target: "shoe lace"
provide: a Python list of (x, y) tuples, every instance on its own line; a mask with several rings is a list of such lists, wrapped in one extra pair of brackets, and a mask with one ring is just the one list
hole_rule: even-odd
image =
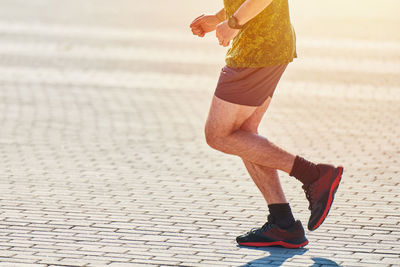
[(309, 186), (303, 185), (302, 187), (305, 193), (306, 197), (309, 202), (309, 206), (308, 209), (311, 210), (312, 210), (313, 198), (311, 193), (312, 189), (312, 185), (307, 185)]
[(266, 231), (270, 229), (271, 229), (273, 224), (271, 222), (267, 221), (262, 227), (256, 228), (251, 229), (248, 233), (253, 233), (253, 234), (257, 233), (261, 233)]

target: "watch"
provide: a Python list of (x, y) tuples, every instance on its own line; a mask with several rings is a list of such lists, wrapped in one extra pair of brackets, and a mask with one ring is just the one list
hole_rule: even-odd
[(228, 26), (233, 29), (242, 29), (243, 27), (243, 25), (240, 25), (237, 18), (233, 15), (228, 19)]

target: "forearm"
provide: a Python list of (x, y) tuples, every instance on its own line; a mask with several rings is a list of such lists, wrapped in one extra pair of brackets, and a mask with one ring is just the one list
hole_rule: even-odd
[(249, 21), (255, 17), (260, 13), (267, 7), (270, 5), (273, 0), (246, 0), (239, 8), (234, 14), (234, 15), (237, 19), (239, 24), (242, 25), (246, 24)]
[(227, 20), (226, 19), (225, 9), (224, 8), (222, 9), (217, 13), (215, 14), (217, 18), (219, 21), (220, 22), (225, 21), (223, 20)]

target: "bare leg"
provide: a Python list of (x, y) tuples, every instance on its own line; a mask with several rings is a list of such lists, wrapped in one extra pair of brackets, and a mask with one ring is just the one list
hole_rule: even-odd
[(276, 170), (267, 167), (261, 166), (247, 161), (243, 161), (248, 171), (254, 182), (262, 194), (268, 205), (275, 204), (284, 203), (288, 203), (286, 199), (282, 188), (280, 183), (278, 174)]
[(207, 121), (205, 130), (207, 142), (210, 146), (222, 152), (239, 156), (244, 160), (273, 169), (278, 169), (290, 173), (294, 164), (295, 156), (278, 147), (265, 138), (255, 133), (243, 130), (239, 127), (254, 113), (257, 107), (252, 107), (234, 104), (222, 100), (214, 96)]
[[(280, 183), (278, 174), (277, 170), (263, 166), (244, 160), (243, 161), (248, 171), (254, 182), (262, 194), (268, 205), (273, 204), (283, 203), (287, 203), (283, 190)], [(241, 129), (258, 135), (258, 127), (265, 112), (270, 104), (271, 98), (268, 98), (262, 106), (258, 107), (250, 117), (242, 124)]]

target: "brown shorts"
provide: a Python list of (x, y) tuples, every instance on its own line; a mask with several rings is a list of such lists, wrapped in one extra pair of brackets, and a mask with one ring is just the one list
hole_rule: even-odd
[(280, 79), (288, 64), (284, 64), (282, 65), (272, 66), (257, 68), (234, 68), (226, 66), (222, 68), (216, 90), (215, 91), (215, 96), (226, 101), (237, 104), (251, 106), (259, 106), (263, 104), (268, 97), (272, 97), (276, 87)]

